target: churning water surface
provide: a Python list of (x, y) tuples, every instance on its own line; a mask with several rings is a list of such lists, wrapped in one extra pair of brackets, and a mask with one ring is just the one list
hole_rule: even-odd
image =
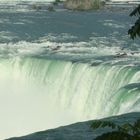
[[(133, 8), (123, 8), (109, 9), (97, 11), (87, 11), (83, 12), (73, 11), (68, 11), (61, 5), (55, 7), (56, 12), (49, 12), (47, 8), (49, 4), (48, 1), (42, 2), (28, 1), (18, 1), (7, 3), (1, 1), (0, 8), (0, 94), (0, 137), (1, 139), (20, 135), (68, 124), (75, 122), (98, 118), (131, 112), (138, 111), (139, 113), (140, 103), (140, 50), (139, 46), (140, 42), (137, 38), (135, 41), (131, 40), (127, 34), (128, 30), (136, 19), (129, 17), (129, 14)], [(41, 6), (40, 10), (34, 9), (34, 5)]]

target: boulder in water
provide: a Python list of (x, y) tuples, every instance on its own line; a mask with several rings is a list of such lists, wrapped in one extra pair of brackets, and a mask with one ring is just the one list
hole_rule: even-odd
[(102, 3), (101, 0), (66, 0), (66, 3), (65, 1), (64, 5), (67, 9), (74, 10), (88, 10), (95, 9), (99, 9), (102, 4), (100, 3)]

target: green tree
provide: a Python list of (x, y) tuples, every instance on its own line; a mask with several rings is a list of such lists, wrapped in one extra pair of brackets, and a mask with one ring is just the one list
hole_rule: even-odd
[(134, 9), (130, 15), (131, 16), (137, 16), (138, 18), (135, 23), (131, 28), (132, 29), (129, 29), (128, 33), (132, 39), (136, 38), (138, 35), (140, 38), (140, 5), (135, 9)]
[(93, 122), (93, 125), (92, 123), (91, 128), (95, 129), (100, 128), (110, 127), (114, 130), (111, 132), (107, 132), (96, 138), (93, 140), (140, 140), (140, 119), (139, 119), (133, 124), (129, 123), (125, 123), (121, 125), (119, 125), (110, 121), (97, 121)]

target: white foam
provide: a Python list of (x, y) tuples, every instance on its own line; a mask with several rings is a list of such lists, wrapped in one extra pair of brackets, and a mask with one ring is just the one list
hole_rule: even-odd
[[(50, 34), (41, 37), (37, 40), (35, 40), (31, 42), (26, 41), (22, 41), (7, 43), (1, 43), (0, 46), (1, 54), (0, 56), (3, 57), (25, 56), (38, 56), (45, 57), (50, 55), (50, 53), (52, 57), (56, 57), (60, 58), (64, 56), (66, 57), (63, 59), (68, 59), (68, 61), (71, 56), (71, 60), (74, 60), (78, 58), (78, 57), (82, 59), (88, 59), (89, 57), (89, 61), (95, 60), (100, 61), (111, 61), (114, 63), (121, 61), (128, 63), (131, 61), (130, 63), (135, 62), (140, 60), (140, 51), (139, 49), (135, 51), (131, 50), (129, 47), (125, 48), (123, 48), (124, 44), (126, 43), (125, 40), (127, 40), (127, 37), (121, 40), (116, 39), (116, 35), (118, 35), (118, 31), (111, 36), (109, 37), (101, 37), (95, 36), (86, 41), (76, 41), (77, 37), (72, 35), (63, 33), (58, 35)], [(18, 38), (18, 37), (13, 34), (9, 32), (2, 32), (0, 33), (1, 39), (3, 39), (10, 40)], [(118, 57), (124, 54), (127, 56), (123, 57)], [(140, 48), (136, 46), (140, 44), (133, 44), (131, 45), (135, 45), (135, 47)], [(112, 56), (111, 60), (110, 56)]]
[[(126, 92), (123, 89), (122, 92), (116, 92), (120, 88), (125, 86), (130, 83), (138, 83), (140, 79), (140, 73), (136, 70), (131, 67), (118, 65), (114, 66), (104, 64), (91, 67), (89, 64), (76, 63), (54, 60), (40, 59), (36, 58), (20, 57), (15, 57), (11, 59), (0, 59), (0, 90), (1, 88), (0, 97), (0, 104), (1, 102), (0, 111), (1, 116), (0, 123), (0, 139), (4, 138), (24, 135), (28, 133), (32, 133), (35, 131), (40, 131), (46, 129), (53, 128), (58, 126), (85, 120), (94, 119), (108, 116), (131, 111), (139, 111), (138, 106), (139, 108), (140, 102), (133, 109), (132, 106), (136, 101), (139, 101), (139, 91), (133, 91), (133, 86), (130, 90), (126, 88)], [(128, 100), (120, 100), (123, 102), (120, 102), (119, 98), (124, 97), (125, 93)], [(132, 91), (132, 94), (127, 94), (127, 92)], [(106, 106), (106, 109), (103, 107)]]

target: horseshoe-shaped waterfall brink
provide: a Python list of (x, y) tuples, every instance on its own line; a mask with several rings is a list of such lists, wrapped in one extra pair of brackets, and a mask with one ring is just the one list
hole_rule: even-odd
[[(134, 19), (130, 18), (129, 15), (133, 8), (128, 2), (123, 1), (122, 8), (112, 1), (113, 10), (109, 3), (105, 9), (94, 11), (71, 11), (64, 8), (61, 3), (55, 6), (53, 12), (48, 11), (49, 0), (16, 0), (12, 1), (8, 0), (1, 0), (0, 3), (0, 139), (25, 135), (35, 132), (79, 122), (120, 115), (127, 113), (131, 113), (137, 116), (140, 111), (140, 39), (131, 40), (126, 33), (133, 23)], [(35, 5), (42, 7), (39, 9), (35, 9)], [(134, 5), (133, 1), (130, 2)]]

